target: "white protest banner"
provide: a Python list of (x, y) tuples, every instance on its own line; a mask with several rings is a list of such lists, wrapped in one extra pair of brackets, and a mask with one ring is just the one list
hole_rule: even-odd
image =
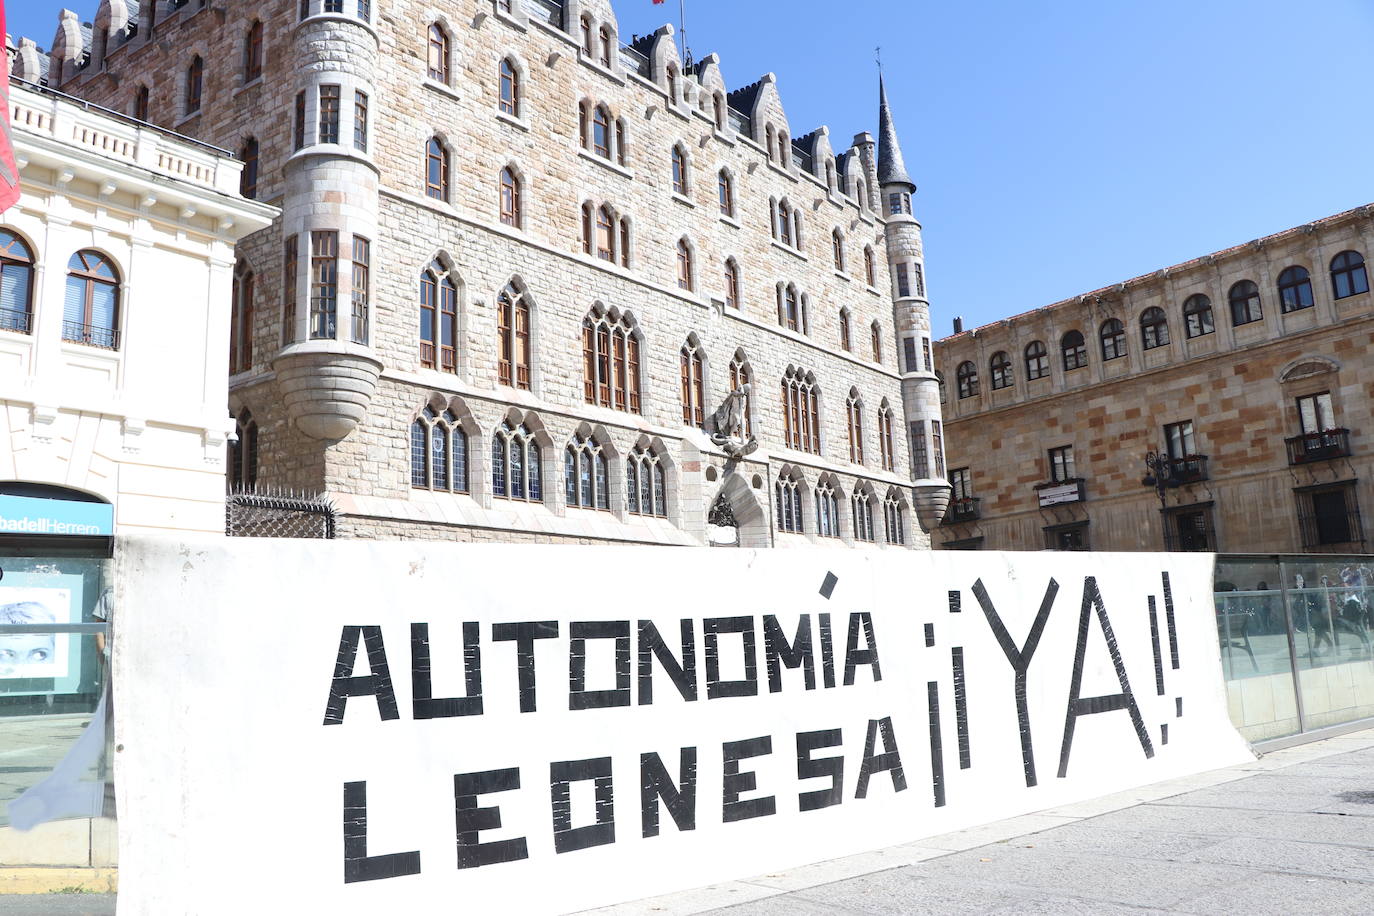
[(1227, 718), (1211, 595), (1210, 556), (632, 548), (242, 540), (187, 542), (131, 538), (120, 542), (115, 680), (122, 914), (283, 912), (378, 913), (446, 909), (474, 913), (559, 913), (747, 876), (890, 845), (1242, 761), (1250, 754)]

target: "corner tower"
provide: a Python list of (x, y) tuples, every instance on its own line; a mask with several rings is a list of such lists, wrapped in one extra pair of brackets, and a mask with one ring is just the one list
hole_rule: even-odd
[(881, 74), (878, 148), (875, 168), (879, 207), (884, 217), (885, 241), (892, 287), (895, 330), (899, 340), (904, 416), (911, 455), (915, 512), (927, 532), (939, 524), (945, 513), (951, 492), (946, 480), (939, 384), (932, 362), (929, 304), (926, 288), (921, 227), (912, 214), (912, 200), (916, 187), (906, 171)]

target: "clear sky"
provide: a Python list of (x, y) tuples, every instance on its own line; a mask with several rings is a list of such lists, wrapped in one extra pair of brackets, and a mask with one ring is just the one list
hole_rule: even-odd
[[(941, 0), (686, 0), (688, 39), (697, 57), (717, 51), (728, 85), (741, 86), (774, 71), (794, 135), (827, 123), (837, 149), (860, 130), (876, 131), (875, 47), (881, 44), (888, 88), (909, 171), (919, 186), (915, 207), (925, 229), (927, 269), (936, 336), (946, 335), (956, 314), (974, 327), (1374, 200), (1374, 121), (1370, 101), (1374, 14), (1372, 0), (1040, 0)], [(10, 31), (49, 45), (62, 0), (6, 0)], [(614, 0), (623, 39), (678, 19), (678, 1)], [(98, 0), (64, 0), (89, 20)]]

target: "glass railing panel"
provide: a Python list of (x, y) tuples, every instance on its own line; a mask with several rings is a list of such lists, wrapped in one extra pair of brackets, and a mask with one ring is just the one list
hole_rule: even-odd
[(1214, 599), (1220, 655), (1231, 717), (1238, 730), (1250, 741), (1259, 741), (1295, 734), (1301, 730), (1283, 593), (1280, 563), (1276, 557), (1238, 558), (1218, 557), (1216, 569)]

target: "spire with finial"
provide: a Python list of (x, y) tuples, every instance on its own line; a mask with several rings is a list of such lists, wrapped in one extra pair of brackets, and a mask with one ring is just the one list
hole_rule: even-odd
[(879, 184), (884, 185), (898, 183), (907, 185), (914, 191), (916, 186), (907, 173), (889, 106), (881, 71), (879, 75), (880, 85), (879, 144), (877, 170)]

